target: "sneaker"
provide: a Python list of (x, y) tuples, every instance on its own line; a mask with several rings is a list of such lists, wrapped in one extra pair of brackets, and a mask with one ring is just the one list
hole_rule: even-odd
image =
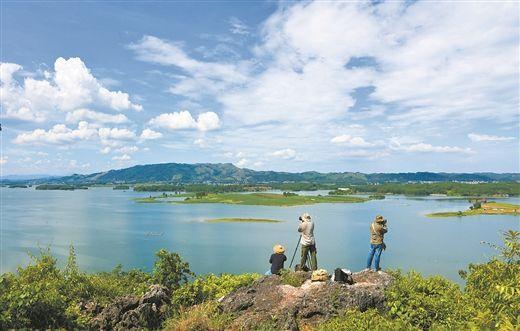
[(363, 272), (367, 272), (373, 270), (370, 268), (366, 268), (361, 271)]

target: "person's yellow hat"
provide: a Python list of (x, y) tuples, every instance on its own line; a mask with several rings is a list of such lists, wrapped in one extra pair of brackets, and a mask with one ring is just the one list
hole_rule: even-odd
[(285, 248), (281, 245), (278, 244), (273, 247), (273, 249), (274, 253), (281, 254), (283, 254), (285, 252)]

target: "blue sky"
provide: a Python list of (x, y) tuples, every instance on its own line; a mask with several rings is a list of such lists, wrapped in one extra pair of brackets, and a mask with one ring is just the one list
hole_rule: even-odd
[(2, 155), (0, 161), (3, 175), (88, 173), (141, 164), (169, 162), (230, 162), (238, 166), (260, 170), (394, 172), (421, 171), (465, 172), (519, 172), (519, 4), (514, 2), (486, 3), (384, 2), (380, 3), (310, 2), (112, 2), (27, 2), (2, 1), (1, 86)]

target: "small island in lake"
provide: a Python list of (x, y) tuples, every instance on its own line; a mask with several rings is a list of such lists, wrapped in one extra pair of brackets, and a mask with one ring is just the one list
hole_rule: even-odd
[(126, 185), (117, 185), (113, 187), (113, 190), (126, 190), (130, 189), (130, 186)]
[(250, 218), (216, 218), (214, 219), (209, 219), (204, 222), (209, 223), (278, 223), (282, 222), (282, 221), (271, 219)]
[(228, 194), (198, 194), (194, 197), (189, 197), (182, 201), (177, 202), (180, 203), (219, 203), (243, 205), (285, 206), (307, 205), (321, 203), (356, 203), (368, 201), (368, 199), (360, 197), (346, 196), (314, 196), (290, 194), (260, 193), (242, 194), (230, 193)]
[(520, 205), (510, 204), (509, 203), (495, 202), (491, 201), (482, 203), (480, 202), (475, 202), (469, 209), (465, 211), (447, 212), (440, 212), (427, 214), (426, 216), (431, 217), (460, 217), (464, 216), (485, 215), (509, 215), (520, 216)]
[[(294, 193), (290, 193), (284, 192), (284, 194), (266, 193), (246, 193), (242, 194), (236, 193), (221, 193), (217, 194), (202, 192), (198, 192), (194, 194), (183, 194), (171, 195), (151, 196), (143, 198), (136, 198), (135, 201), (141, 203), (157, 203), (162, 202), (190, 204), (203, 203), (218, 203), (242, 205), (280, 206), (281, 207), (288, 206), (307, 205), (321, 203), (358, 203), (370, 200), (362, 197), (346, 196), (320, 196), (298, 195)], [(187, 197), (180, 201), (169, 201), (165, 198), (172, 197), (183, 197)]]
[(39, 190), (75, 190), (80, 189), (85, 190), (89, 188), (87, 186), (79, 185), (56, 184), (41, 184), (43, 185), (39, 185), (34, 189)]

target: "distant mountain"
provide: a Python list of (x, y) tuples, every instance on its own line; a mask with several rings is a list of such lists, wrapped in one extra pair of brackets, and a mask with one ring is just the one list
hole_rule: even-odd
[(501, 174), (491, 173), (437, 173), (427, 172), (405, 173), (379, 173), (365, 174), (357, 172), (321, 173), (313, 171), (297, 173), (269, 171), (257, 171), (249, 169), (239, 168), (230, 163), (218, 164), (203, 163), (199, 164), (166, 163), (162, 164), (139, 165), (128, 168), (84, 175), (76, 174), (64, 177), (38, 180), (34, 182), (77, 184), (130, 183), (250, 183), (289, 182), (302, 182), (348, 184), (378, 183), (391, 182), (406, 182), (475, 181), (484, 182), (503, 181), (520, 181), (520, 174), (516, 173)]
[(7, 175), (0, 177), (0, 180), (13, 181), (27, 180), (44, 179), (49, 179), (63, 177), (61, 176), (52, 175), (40, 174), (29, 174), (25, 175)]

